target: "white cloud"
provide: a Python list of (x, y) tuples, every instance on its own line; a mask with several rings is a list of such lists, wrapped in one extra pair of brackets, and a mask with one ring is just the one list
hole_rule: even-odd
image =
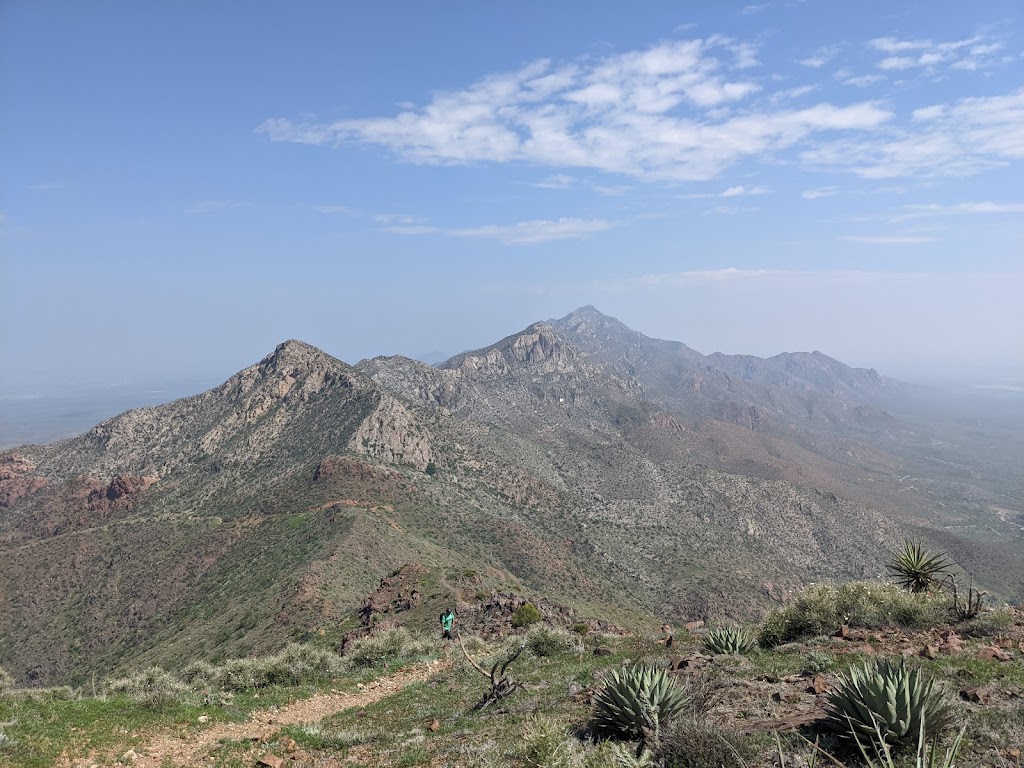
[(531, 185), (538, 188), (549, 189), (567, 189), (574, 183), (575, 179), (571, 176), (564, 174), (555, 174)]
[(1003, 48), (1002, 42), (982, 42), (980, 35), (971, 38), (955, 41), (937, 43), (930, 40), (901, 40), (891, 37), (877, 38), (869, 41), (868, 46), (887, 55), (876, 64), (880, 69), (900, 71), (918, 68), (931, 70), (941, 66), (947, 66), (954, 69), (975, 70), (995, 65), (997, 61), (992, 55)]
[(811, 200), (835, 195), (839, 193), (838, 187), (832, 186), (827, 186), (814, 189), (806, 190), (802, 193), (802, 198)]
[(394, 213), (373, 214), (373, 221), (383, 224), (392, 224), (402, 226), (412, 226), (426, 223), (426, 219), (422, 217), (413, 215)]
[(827, 143), (801, 153), (802, 159), (811, 164), (833, 169), (845, 168), (865, 178), (890, 178), (919, 175), (924, 176), (967, 175), (1024, 158), (1024, 87), (1013, 93), (1000, 96), (964, 98), (952, 104), (937, 105), (914, 112), (914, 129), (893, 128), (871, 141), (849, 138)]
[(741, 11), (741, 15), (751, 15), (759, 12), (769, 7), (770, 4), (766, 3), (761, 4), (753, 4), (745, 6)]
[(767, 194), (772, 190), (765, 186), (760, 186), (748, 187), (741, 185), (728, 188), (721, 193), (721, 197), (732, 197), (750, 195), (760, 195)]
[(271, 140), (332, 145), (354, 142), (380, 145), (411, 162), (429, 164), (467, 164), (479, 162), (523, 162), (561, 168), (588, 168), (650, 180), (709, 180), (743, 159), (777, 153), (824, 131), (872, 131), (893, 116), (877, 102), (863, 102), (840, 106), (822, 103), (801, 109), (773, 110), (739, 107), (762, 88), (758, 83), (733, 74), (757, 65), (755, 46), (716, 35), (705, 40), (684, 40), (579, 63), (556, 66), (546, 59), (530, 63), (518, 71), (488, 76), (465, 89), (440, 93), (424, 106), (387, 117), (342, 120), (332, 123), (294, 122), (286, 118), (267, 119), (257, 130)]
[(983, 202), (967, 202), (948, 205), (942, 205), (937, 203), (908, 205), (903, 207), (902, 212), (891, 217), (889, 221), (898, 222), (921, 218), (954, 215), (977, 214), (1024, 214), (1024, 203), (998, 203), (985, 201)]
[(885, 245), (896, 244), (919, 244), (935, 242), (936, 238), (924, 236), (914, 236), (905, 235), (901, 236), (846, 236), (841, 239), (848, 241), (865, 244)]
[(626, 185), (594, 185), (594, 190), (600, 194), (607, 196), (614, 197), (622, 196), (633, 189), (633, 187)]
[(816, 69), (822, 67), (838, 55), (841, 49), (839, 46), (829, 46), (820, 48), (813, 56), (800, 60), (800, 64), (807, 67)]
[(466, 239), (494, 239), (508, 245), (530, 245), (559, 240), (574, 239), (613, 228), (617, 224), (603, 219), (562, 218), (557, 220), (533, 220), (520, 222), (512, 225), (489, 225), (466, 228), (443, 228), (421, 225), (401, 225), (384, 228), (389, 233), (403, 235), (416, 235), (433, 234)]

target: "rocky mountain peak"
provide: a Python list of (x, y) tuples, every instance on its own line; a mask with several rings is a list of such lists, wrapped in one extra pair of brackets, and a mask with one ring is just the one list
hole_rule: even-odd
[(545, 322), (537, 322), (522, 331), (507, 337), (490, 347), (463, 353), (441, 364), (438, 368), (458, 371), (464, 373), (476, 373), (504, 375), (518, 369), (528, 368), (543, 372), (551, 372), (569, 367), (578, 359), (578, 352), (564, 340), (555, 327)]
[(548, 321), (555, 326), (580, 335), (589, 335), (633, 337), (640, 334), (613, 317), (604, 314), (591, 305), (587, 305), (577, 309), (560, 319)]

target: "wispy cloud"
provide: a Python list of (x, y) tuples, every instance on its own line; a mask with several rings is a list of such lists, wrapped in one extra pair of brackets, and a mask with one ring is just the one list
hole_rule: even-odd
[(815, 54), (807, 58), (800, 60), (800, 64), (807, 67), (816, 69), (820, 68), (837, 56), (841, 49), (839, 46), (827, 46), (818, 49)]
[(920, 218), (972, 214), (1024, 214), (1024, 203), (999, 203), (984, 201), (986, 202), (967, 202), (950, 205), (932, 204), (919, 204), (903, 206), (902, 211), (891, 217), (890, 221), (899, 222)]
[(735, 185), (718, 192), (700, 193), (693, 193), (678, 196), (682, 199), (699, 199), (722, 198), (729, 198), (753, 195), (762, 195), (771, 193), (771, 188), (763, 185), (753, 186)]
[(403, 226), (411, 226), (424, 224), (427, 220), (424, 217), (406, 214), (396, 213), (384, 213), (371, 216), (375, 222), (382, 224), (389, 224)]
[(935, 242), (936, 238), (925, 236), (908, 235), (886, 236), (854, 236), (852, 235), (841, 238), (847, 241), (865, 244), (884, 245), (921, 244)]
[(268, 119), (256, 129), (270, 139), (328, 146), (352, 142), (381, 145), (412, 163), (465, 164), (481, 162), (524, 162), (560, 168), (588, 168), (650, 180), (708, 180), (745, 158), (780, 152), (825, 131), (874, 131), (893, 116), (883, 105), (870, 101), (838, 106), (824, 102), (800, 109), (739, 108), (763, 87), (742, 73), (757, 65), (757, 46), (720, 36), (705, 39), (668, 42), (643, 50), (558, 65), (548, 60), (534, 61), (517, 71), (489, 76), (462, 90), (441, 93), (425, 106), (390, 116), (329, 122), (296, 122), (288, 118)]
[(556, 174), (530, 185), (538, 188), (547, 189), (568, 189), (575, 181), (573, 177), (565, 174)]
[(876, 38), (868, 42), (868, 47), (887, 55), (877, 63), (877, 67), (883, 70), (898, 71), (920, 68), (931, 70), (941, 67), (946, 67), (971, 71), (995, 65), (998, 61), (993, 55), (1003, 48), (1002, 42), (985, 42), (981, 35), (961, 40), (946, 42), (934, 42), (930, 40), (903, 40), (892, 37)]
[(418, 225), (402, 225), (387, 227), (384, 231), (400, 235), (438, 235), (466, 239), (485, 239), (496, 240), (508, 245), (532, 245), (559, 240), (574, 239), (613, 228), (615, 223), (602, 219), (561, 218), (556, 220), (533, 220), (520, 222), (512, 225), (488, 225), (466, 228), (446, 228)]
[(346, 205), (332, 204), (330, 205), (320, 205), (314, 206), (315, 210), (324, 214), (341, 214), (353, 216), (359, 216), (364, 215), (360, 210)]
[(197, 202), (184, 209), (185, 213), (191, 215), (202, 215), (220, 213), (243, 208), (251, 207), (252, 203), (248, 202), (231, 200), (206, 200)]
[(806, 190), (802, 193), (802, 197), (809, 200), (818, 199), (824, 197), (833, 196), (839, 193), (838, 187), (832, 186), (826, 186), (813, 189)]
[(881, 139), (866, 140), (855, 138), (843, 138), (800, 153), (805, 162), (831, 169), (845, 168), (862, 177), (878, 179), (919, 175), (924, 176), (966, 175), (1024, 158), (1024, 87), (1008, 95), (965, 98), (951, 104), (936, 105), (914, 111), (914, 128), (890, 128)]

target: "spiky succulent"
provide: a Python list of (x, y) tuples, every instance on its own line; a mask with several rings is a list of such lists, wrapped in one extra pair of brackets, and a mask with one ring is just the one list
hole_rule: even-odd
[(754, 638), (742, 627), (732, 625), (711, 628), (704, 640), (704, 647), (709, 653), (716, 654), (743, 655), (752, 650), (757, 644)]
[(941, 690), (917, 668), (910, 668), (902, 659), (898, 662), (887, 660), (869, 661), (849, 669), (840, 679), (838, 686), (829, 693), (827, 701), (828, 717), (837, 725), (839, 730), (851, 737), (876, 741), (880, 738), (888, 745), (901, 745), (914, 741), (922, 730), (928, 738), (933, 738), (952, 723), (952, 712)]
[(892, 576), (899, 585), (913, 592), (922, 592), (939, 583), (947, 573), (952, 564), (943, 554), (934, 554), (924, 549), (922, 542), (906, 540), (902, 546), (892, 551), (890, 559), (886, 566)]
[(631, 668), (613, 671), (606, 681), (605, 686), (595, 698), (592, 716), (592, 727), (596, 732), (622, 739), (635, 740), (645, 739), (647, 733), (654, 731), (684, 709), (688, 702), (684, 692), (662, 669), (647, 665), (636, 665)]

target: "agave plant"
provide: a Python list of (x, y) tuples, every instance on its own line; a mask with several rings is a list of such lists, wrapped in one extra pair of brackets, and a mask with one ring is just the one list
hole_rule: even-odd
[(757, 644), (754, 638), (744, 628), (737, 626), (722, 626), (710, 629), (704, 640), (704, 647), (709, 653), (716, 654), (743, 655), (755, 648)]
[(899, 585), (915, 593), (922, 592), (939, 583), (947, 574), (952, 564), (943, 554), (933, 554), (924, 549), (921, 542), (906, 540), (902, 546), (891, 553), (891, 558), (886, 566), (892, 576)]
[(688, 703), (685, 693), (661, 668), (645, 665), (636, 665), (632, 668), (614, 671), (607, 680), (604, 688), (595, 698), (591, 722), (594, 731), (622, 739), (645, 741), (650, 733), (656, 733), (661, 726), (684, 709)]
[(944, 699), (943, 691), (937, 687), (916, 668), (909, 668), (902, 659), (898, 662), (887, 660), (869, 661), (858, 667), (851, 668), (841, 677), (838, 685), (827, 698), (828, 717), (858, 743), (861, 737), (873, 743), (899, 746), (914, 741), (921, 732), (928, 738), (934, 738), (952, 722), (952, 711)]

